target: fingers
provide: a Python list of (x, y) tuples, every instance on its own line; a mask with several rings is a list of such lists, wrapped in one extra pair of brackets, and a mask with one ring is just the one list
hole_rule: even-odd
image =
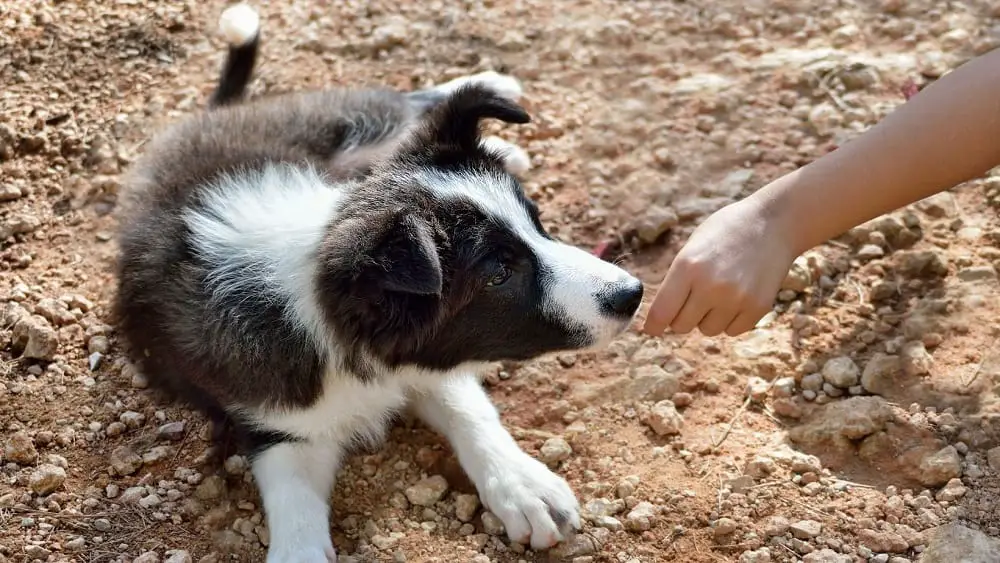
[(725, 330), (725, 333), (730, 336), (737, 336), (754, 328), (759, 320), (765, 315), (766, 309), (755, 308), (744, 310), (731, 322)]
[(648, 335), (657, 336), (663, 333), (667, 327), (673, 323), (674, 319), (683, 307), (690, 293), (690, 285), (688, 281), (688, 274), (676, 258), (659, 287), (648, 312), (642, 330)]
[(703, 318), (698, 325), (700, 332), (709, 337), (716, 336), (724, 332), (732, 323), (738, 315), (738, 310), (734, 310), (729, 308), (713, 308)]

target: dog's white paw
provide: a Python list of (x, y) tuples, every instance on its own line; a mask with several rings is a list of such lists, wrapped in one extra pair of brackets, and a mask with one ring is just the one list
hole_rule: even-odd
[(520, 175), (525, 173), (531, 168), (531, 161), (529, 156), (526, 151), (519, 146), (496, 136), (490, 136), (482, 139), (481, 143), (484, 149), (502, 154), (504, 159), (504, 165), (507, 171), (515, 175)]
[(440, 85), (436, 87), (447, 94), (451, 93), (468, 84), (475, 84), (484, 86), (499, 95), (512, 101), (518, 101), (523, 94), (523, 90), (519, 81), (512, 76), (498, 73), (494, 71), (487, 71), (457, 78)]
[(266, 563), (337, 563), (338, 558), (335, 549), (331, 546), (306, 546), (272, 546), (267, 555)]
[(581, 526), (578, 501), (566, 481), (548, 469), (544, 464), (521, 451), (492, 465), (493, 469), (482, 483), (480, 492), (484, 505), (502, 521), (511, 540), (531, 547), (536, 550), (547, 549), (564, 540)]

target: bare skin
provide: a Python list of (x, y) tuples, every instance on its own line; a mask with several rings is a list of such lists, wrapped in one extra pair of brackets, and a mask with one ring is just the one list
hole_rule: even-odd
[(672, 263), (651, 305), (642, 331), (657, 336), (669, 327), (673, 333), (687, 333), (697, 328), (705, 335), (737, 335), (752, 329), (769, 310), (792, 261), (803, 252), (866, 221), (982, 175), (1000, 162), (1000, 49), (970, 61), (928, 87), (856, 139), (817, 160), (768, 184), (751, 196), (717, 211), (697, 228)]

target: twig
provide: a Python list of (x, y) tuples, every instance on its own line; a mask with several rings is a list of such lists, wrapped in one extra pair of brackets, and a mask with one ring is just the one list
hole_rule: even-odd
[[(983, 357), (981, 359), (978, 363), (974, 372), (971, 378), (967, 381), (962, 381), (963, 387), (967, 387), (971, 385), (978, 377), (989, 355), (988, 353), (984, 353)], [(999, 337), (995, 338), (987, 348), (987, 352), (993, 349), (996, 345)]]
[(743, 414), (751, 401), (751, 397), (749, 395), (744, 401), (740, 408), (731, 420), (722, 436), (718, 442), (713, 444), (713, 448), (717, 448), (725, 441), (732, 430), (736, 422)]

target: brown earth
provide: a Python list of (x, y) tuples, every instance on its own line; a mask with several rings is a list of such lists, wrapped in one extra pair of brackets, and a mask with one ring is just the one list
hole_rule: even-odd
[[(432, 508), (411, 507), (402, 492), (426, 475), (443, 474), (456, 494), (472, 492), (442, 440), (413, 422), (399, 425), (382, 451), (355, 457), (342, 472), (334, 498), (334, 538), (344, 561), (431, 561), (720, 562), (955, 561), (945, 548), (962, 550), (973, 561), (998, 561), (1000, 461), (1000, 436), (997, 271), (1000, 261), (1000, 178), (990, 177), (920, 203), (828, 242), (794, 268), (773, 311), (753, 333), (737, 338), (623, 335), (609, 350), (499, 368), (486, 379), (507, 423), (526, 450), (537, 454), (545, 442), (588, 510), (586, 533), (550, 553), (531, 553), (457, 508), (452, 492)], [(905, 101), (903, 93), (1000, 44), (1000, 4), (995, 2), (871, 1), (523, 1), (513, 2), (260, 2), (265, 40), (254, 93), (339, 85), (382, 84), (408, 89), (491, 68), (521, 78), (534, 123), (501, 131), (534, 156), (526, 186), (557, 236), (589, 248), (609, 240), (621, 264), (643, 277), (650, 296), (680, 244), (706, 214), (838, 146)], [(120, 174), (158, 127), (204, 106), (221, 62), (222, 44), (214, 29), (223, 1), (9, 1), (0, 4), (0, 442), (0, 561), (260, 561), (267, 538), (255, 491), (237, 457), (220, 478), (205, 467), (205, 420), (150, 393), (121, 355), (108, 319)], [(670, 398), (684, 417), (679, 434), (656, 435), (671, 424)]]

